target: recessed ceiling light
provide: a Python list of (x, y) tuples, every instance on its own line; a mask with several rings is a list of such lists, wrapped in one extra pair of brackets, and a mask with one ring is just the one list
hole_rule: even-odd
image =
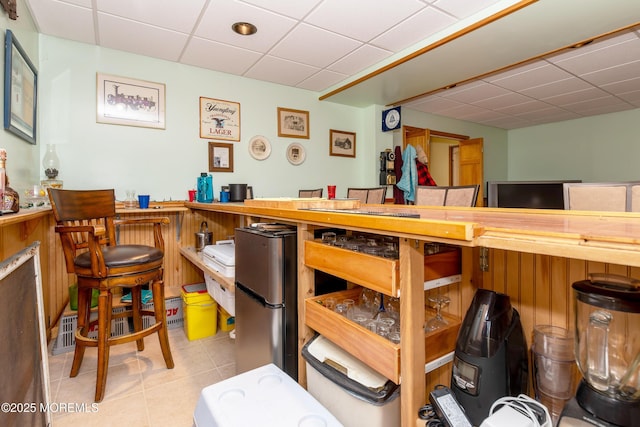
[(232, 27), (233, 31), (241, 35), (251, 35), (256, 33), (258, 28), (254, 25), (250, 23), (244, 22), (237, 22), (232, 25)]

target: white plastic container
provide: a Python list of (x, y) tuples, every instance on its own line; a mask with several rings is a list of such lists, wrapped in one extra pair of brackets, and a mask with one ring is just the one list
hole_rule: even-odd
[(235, 277), (235, 244), (230, 241), (220, 241), (213, 245), (209, 245), (205, 246), (202, 252), (202, 258), (205, 264), (212, 268), (224, 276), (229, 277)]
[(235, 295), (229, 290), (222, 285), (209, 275), (205, 274), (204, 276), (207, 290), (210, 296), (220, 305), (232, 316), (235, 316)]
[(339, 427), (343, 426), (335, 417), (295, 381), (273, 364), (268, 364), (204, 388), (197, 403), (193, 418), (195, 427), (226, 427), (249, 426), (272, 427)]
[[(399, 426), (401, 422), (400, 417), (400, 411), (399, 386), (382, 376), (360, 361), (321, 335), (318, 335), (303, 347), (302, 354), (306, 361), (307, 379), (307, 391), (333, 414), (346, 427), (378, 427)], [(333, 366), (339, 365), (339, 370)]]

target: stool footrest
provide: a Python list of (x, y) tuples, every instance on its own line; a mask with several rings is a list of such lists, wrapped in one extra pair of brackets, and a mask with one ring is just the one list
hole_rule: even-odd
[[(157, 322), (150, 326), (137, 332), (130, 333), (125, 335), (114, 337), (109, 337), (107, 340), (107, 345), (110, 346), (135, 341), (150, 335), (158, 331), (162, 326), (162, 322)], [(98, 342), (97, 338), (92, 338), (81, 335), (81, 328), (77, 328), (75, 334), (76, 343), (81, 342), (88, 347), (98, 347)]]

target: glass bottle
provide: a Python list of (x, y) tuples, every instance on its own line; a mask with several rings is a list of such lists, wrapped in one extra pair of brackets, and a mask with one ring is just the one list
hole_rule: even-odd
[(123, 203), (125, 209), (132, 209), (137, 207), (137, 201), (135, 195), (135, 191), (133, 190), (126, 190), (126, 198)]
[(10, 211), (15, 213), (18, 212), (20, 207), (19, 202), (19, 193), (9, 186), (9, 177), (5, 173), (5, 184), (3, 198), (3, 204), (2, 209), (6, 212)]
[(59, 159), (57, 155), (55, 145), (53, 144), (48, 144), (46, 153), (43, 159), (44, 172), (48, 179), (53, 180), (56, 178), (59, 172), (60, 164)]

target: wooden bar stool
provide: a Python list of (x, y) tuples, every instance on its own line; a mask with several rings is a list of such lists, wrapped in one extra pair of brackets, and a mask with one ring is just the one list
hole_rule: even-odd
[[(61, 239), (68, 273), (76, 274), (78, 285), (78, 316), (75, 334), (75, 351), (70, 376), (74, 377), (78, 374), (86, 347), (97, 347), (98, 357), (95, 402), (102, 401), (105, 392), (110, 346), (136, 341), (138, 350), (144, 350), (144, 337), (157, 332), (164, 360), (168, 369), (175, 367), (168, 340), (163, 277), (164, 243), (160, 226), (170, 223), (168, 218), (115, 219), (115, 195), (113, 190), (63, 190), (49, 188), (49, 196), (57, 224), (55, 228)], [(145, 224), (153, 226), (154, 246), (130, 244), (118, 245), (116, 241), (116, 226), (129, 224), (140, 225)], [(113, 300), (112, 291), (118, 287), (131, 290), (132, 303), (130, 308), (124, 312), (113, 314)], [(114, 317), (129, 317), (133, 317), (134, 332), (123, 336), (111, 337), (111, 322)], [(153, 296), (153, 311), (142, 309), (141, 289), (150, 283)], [(97, 320), (90, 321), (91, 293), (94, 288), (99, 290)], [(142, 315), (154, 316), (155, 323), (144, 329)], [(90, 327), (98, 323), (98, 339), (87, 337)]]

